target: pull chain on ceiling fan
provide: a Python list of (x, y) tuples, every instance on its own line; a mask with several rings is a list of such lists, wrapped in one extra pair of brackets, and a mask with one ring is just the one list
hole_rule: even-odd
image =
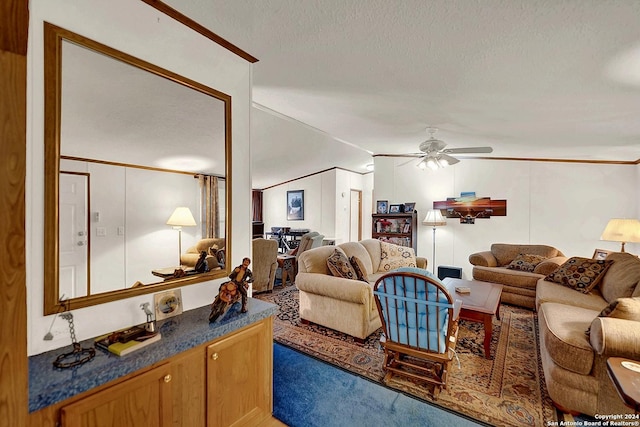
[[(420, 158), (417, 166), (422, 169), (428, 168), (434, 170), (452, 165), (460, 162), (460, 160), (450, 155), (453, 154), (492, 153), (492, 147), (477, 147), (455, 148), (446, 148), (446, 143), (438, 139), (434, 136), (438, 129), (433, 127), (428, 127), (427, 130), (431, 135), (428, 139), (420, 144), (419, 149), (422, 153), (409, 153), (405, 156), (418, 157)], [(400, 164), (403, 165), (411, 161)]]

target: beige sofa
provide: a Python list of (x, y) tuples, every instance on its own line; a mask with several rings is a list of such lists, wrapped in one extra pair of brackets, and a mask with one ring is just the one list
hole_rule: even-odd
[[(615, 356), (640, 360), (640, 261), (637, 256), (626, 253), (612, 253), (607, 259), (613, 262), (595, 289), (586, 294), (563, 285), (543, 279), (538, 280), (536, 295), (536, 305), (538, 317), (540, 349), (545, 380), (550, 397), (560, 409), (592, 415), (597, 414), (615, 414), (633, 412), (631, 408), (624, 405), (607, 373), (606, 362), (609, 357)], [(608, 317), (599, 317), (600, 312), (614, 301), (618, 301), (618, 305)]]
[[(378, 239), (368, 239), (358, 242), (348, 242), (335, 246), (330, 245), (317, 247), (303, 252), (298, 259), (298, 272), (295, 283), (299, 291), (299, 312), (302, 322), (312, 322), (353, 336), (357, 341), (362, 342), (372, 333), (382, 326), (373, 296), (372, 288), (378, 278), (387, 272), (384, 267), (389, 265), (383, 259), (386, 255), (381, 247), (388, 244), (382, 244)], [(355, 256), (361, 260), (368, 281), (356, 280), (333, 276), (327, 265), (327, 260), (336, 249), (343, 252), (348, 258)], [(415, 257), (407, 260), (405, 265), (425, 268), (427, 265), (426, 258)]]
[[(553, 247), (545, 245), (513, 244), (496, 243), (491, 245), (491, 250), (476, 253), (469, 255), (469, 262), (473, 265), (472, 276), (476, 280), (502, 284), (503, 288), (501, 302), (533, 309), (535, 305), (537, 282), (553, 271), (567, 259), (562, 252)], [(540, 255), (546, 259), (538, 264), (532, 272), (516, 270), (508, 268), (509, 264), (520, 254)]]

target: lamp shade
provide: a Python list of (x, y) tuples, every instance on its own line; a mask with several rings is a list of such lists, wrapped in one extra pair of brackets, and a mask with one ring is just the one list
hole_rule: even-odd
[(179, 227), (182, 226), (196, 226), (195, 220), (189, 208), (187, 207), (177, 207), (172, 214), (166, 223), (168, 225)]
[(425, 219), (423, 220), (423, 224), (430, 226), (442, 226), (446, 225), (446, 221), (442, 214), (440, 210), (436, 209), (432, 209), (427, 212)]
[(609, 221), (601, 236), (601, 240), (623, 242), (640, 242), (640, 221), (636, 219), (613, 218)]

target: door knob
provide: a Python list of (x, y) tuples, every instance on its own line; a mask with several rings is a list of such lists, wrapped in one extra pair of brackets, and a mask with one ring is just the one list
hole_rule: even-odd
[(169, 383), (172, 379), (172, 376), (170, 374), (166, 374), (168, 375), (165, 375), (163, 379), (165, 383)]
[(213, 361), (214, 360), (217, 360), (218, 358), (219, 357), (217, 352), (215, 353), (213, 353), (211, 357)]

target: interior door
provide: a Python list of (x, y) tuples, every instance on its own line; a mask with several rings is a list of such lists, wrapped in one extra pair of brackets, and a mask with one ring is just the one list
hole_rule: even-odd
[(362, 190), (351, 190), (350, 195), (350, 220), (349, 241), (360, 241), (362, 238), (362, 210), (361, 206)]
[(81, 173), (65, 173), (60, 173), (59, 186), (59, 213), (60, 217), (59, 226), (59, 294), (61, 298), (74, 298), (88, 295), (89, 282), (88, 278), (89, 238), (88, 232), (89, 228), (88, 216), (89, 208), (89, 175)]

